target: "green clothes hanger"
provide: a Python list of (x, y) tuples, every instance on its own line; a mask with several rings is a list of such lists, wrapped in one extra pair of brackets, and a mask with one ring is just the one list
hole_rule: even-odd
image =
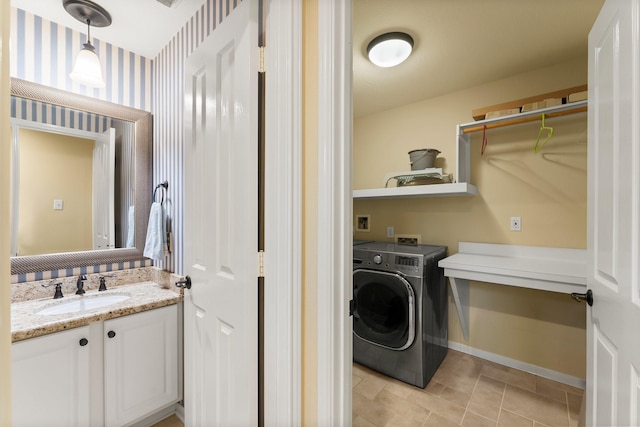
[[(538, 153), (546, 143), (550, 140), (553, 135), (554, 130), (553, 127), (545, 126), (545, 115), (546, 114), (542, 113), (541, 118), (541, 126), (539, 130), (534, 149), (534, 153)], [(546, 137), (542, 143), (540, 144), (541, 138), (545, 131), (549, 131)]]

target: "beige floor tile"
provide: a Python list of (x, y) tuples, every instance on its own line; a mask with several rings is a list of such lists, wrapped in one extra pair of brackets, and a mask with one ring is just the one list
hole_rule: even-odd
[(414, 419), (408, 418), (401, 415), (395, 415), (386, 425), (385, 427), (418, 427), (423, 426), (425, 421), (418, 421)]
[(497, 426), (500, 427), (533, 427), (534, 421), (529, 419), (513, 413), (506, 410), (502, 410), (500, 414)]
[(184, 425), (180, 419), (175, 415), (172, 415), (153, 425), (152, 427), (184, 427)]
[(423, 390), (424, 392), (438, 396), (441, 394), (445, 387), (445, 386), (437, 382), (436, 380), (432, 379)]
[(387, 379), (375, 376), (367, 376), (354, 387), (353, 388), (353, 392), (359, 394), (368, 399), (373, 400), (377, 396), (379, 392), (383, 390), (387, 384)]
[(352, 388), (355, 388), (363, 379), (363, 378), (354, 374), (352, 376)]
[(570, 424), (573, 426), (577, 425), (580, 416), (580, 412), (583, 400), (583, 396), (579, 396), (571, 393), (567, 393), (568, 405), (569, 414), (570, 420)]
[(432, 413), (424, 424), (423, 427), (459, 427), (460, 424), (452, 421), (436, 413)]
[(547, 382), (543, 382), (536, 380), (536, 393), (567, 404), (567, 392)]
[(410, 401), (415, 403), (432, 412), (440, 415), (458, 424), (461, 422), (464, 415), (465, 409), (455, 404), (440, 397), (432, 395), (428, 393), (420, 392), (411, 392), (407, 399)]
[(507, 383), (482, 375), (480, 375), (477, 382), (475, 390), (483, 390), (492, 391), (498, 393), (503, 394)]
[(361, 417), (378, 427), (383, 427), (387, 425), (387, 422), (393, 418), (395, 414), (394, 412), (382, 406), (377, 402), (366, 398), (357, 393), (353, 393), (352, 399), (353, 411), (353, 417)]
[(390, 379), (389, 383), (388, 383), (384, 389), (396, 395), (401, 398), (405, 399), (409, 394), (412, 391), (416, 389), (416, 387), (396, 380)]
[(568, 414), (567, 405), (557, 401), (517, 387), (507, 385), (502, 406), (504, 409), (531, 419), (537, 422), (556, 427), (564, 426), (568, 426)]
[(463, 421), (461, 425), (464, 427), (496, 427), (496, 420), (490, 420), (481, 416), (470, 411), (467, 411), (464, 417)]
[(471, 393), (464, 393), (449, 387), (445, 387), (440, 395), (440, 397), (444, 399), (454, 403), (459, 406), (466, 407), (469, 402), (471, 397)]
[(352, 423), (352, 427), (376, 427), (376, 425), (370, 422), (364, 418), (360, 416), (356, 416), (353, 420)]
[(503, 394), (492, 390), (489, 388), (480, 387), (475, 389), (472, 395), (467, 409), (476, 413), (486, 418), (497, 421), (500, 411), (503, 398)]
[(560, 383), (550, 379), (542, 377), (537, 377), (536, 380), (539, 383), (546, 383), (556, 388), (558, 388), (569, 393), (575, 394), (580, 396), (584, 394), (584, 390), (580, 388), (575, 387), (562, 383)]
[(401, 398), (386, 390), (382, 390), (375, 399), (375, 401), (385, 408), (403, 417), (404, 418), (413, 420), (420, 424), (422, 424), (427, 418), (430, 411), (421, 406), (416, 403)]
[(476, 377), (463, 375), (463, 374), (457, 371), (452, 369), (448, 370), (438, 370), (434, 375), (432, 380), (461, 392), (471, 394), (474, 388), (476, 381)]
[(502, 366), (494, 363), (488, 363), (483, 368), (481, 374), (499, 381), (530, 391), (535, 391), (536, 385), (536, 377), (533, 375), (507, 367)]

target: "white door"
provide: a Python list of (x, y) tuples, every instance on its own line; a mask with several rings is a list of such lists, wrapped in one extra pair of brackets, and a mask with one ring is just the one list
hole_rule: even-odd
[(589, 260), (588, 285), (593, 293), (593, 306), (588, 310), (587, 329), (587, 426), (639, 426), (638, 410), (640, 406), (640, 338), (637, 331), (640, 320), (640, 285), (639, 281), (640, 233), (640, 72), (639, 62), (640, 41), (637, 29), (640, 22), (639, 0), (607, 0), (604, 5), (589, 35), (589, 103), (588, 244)]
[(243, 0), (185, 62), (185, 232), (184, 236), (185, 274), (191, 277), (192, 287), (185, 294), (185, 419), (187, 426), (253, 426), (258, 424), (258, 254), (257, 250), (258, 226), (258, 116), (258, 75), (257, 0)]
[(115, 248), (115, 214), (114, 210), (115, 172), (115, 128), (109, 128), (100, 137), (96, 139), (93, 154), (93, 249), (100, 249)]

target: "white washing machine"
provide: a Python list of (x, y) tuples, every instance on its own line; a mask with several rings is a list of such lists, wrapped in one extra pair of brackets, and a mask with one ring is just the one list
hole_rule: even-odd
[(447, 287), (443, 269), (437, 266), (438, 261), (446, 256), (447, 247), (428, 245), (409, 246), (380, 242), (370, 242), (353, 247), (353, 353), (354, 361), (397, 379), (422, 388), (426, 386), (446, 355), (448, 348), (448, 317)]

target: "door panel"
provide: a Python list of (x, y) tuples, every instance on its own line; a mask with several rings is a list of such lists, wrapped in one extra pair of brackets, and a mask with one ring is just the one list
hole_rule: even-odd
[(191, 276), (193, 288), (185, 291), (185, 414), (187, 426), (257, 426), (258, 357), (257, 264), (258, 212), (257, 166), (258, 140), (257, 113), (258, 77), (257, 0), (244, 0), (185, 62), (185, 273)]
[(587, 311), (587, 425), (636, 425), (638, 409), (637, 384), (637, 369), (640, 365), (640, 342), (637, 338), (636, 325), (640, 324), (640, 309), (637, 303), (640, 254), (640, 71), (639, 63), (640, 35), (635, 29), (640, 21), (639, 0), (606, 0), (604, 5), (589, 35), (589, 108), (588, 240), (589, 271), (587, 275), (588, 285), (593, 290), (593, 306)]

